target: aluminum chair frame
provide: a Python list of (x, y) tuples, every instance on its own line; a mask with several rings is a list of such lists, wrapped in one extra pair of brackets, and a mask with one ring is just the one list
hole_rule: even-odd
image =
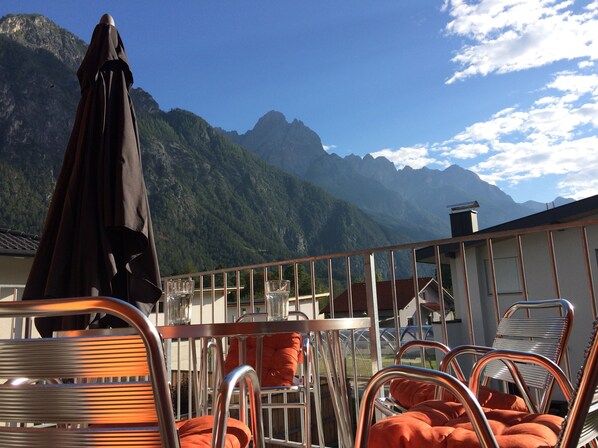
[[(265, 439), (267, 443), (273, 443), (288, 446), (300, 446), (311, 447), (311, 413), (312, 399), (311, 394), (313, 394), (313, 404), (316, 418), (319, 446), (323, 448), (325, 445), (321, 403), (320, 385), (318, 380), (317, 366), (315, 362), (313, 345), (310, 337), (304, 335), (302, 348), (303, 358), (301, 384), (289, 386), (283, 386), (261, 387), (262, 396), (268, 397), (268, 401), (262, 403), (263, 409), (285, 409), (285, 421), (287, 421), (286, 409), (297, 408), (302, 410), (302, 423), (304, 444), (288, 440), (287, 424), (285, 422), (285, 440), (272, 437), (272, 427), (266, 433)], [(286, 394), (291, 393), (298, 393), (300, 397), (299, 401), (290, 403), (286, 401), (282, 403), (272, 403), (269, 397), (278, 393)], [(252, 312), (244, 314), (235, 320), (241, 322), (250, 319), (267, 318), (268, 314), (264, 312)], [(289, 313), (289, 318), (309, 320), (309, 318), (304, 312), (292, 309)], [(261, 373), (261, 354), (258, 347), (258, 353), (256, 353), (256, 370)], [(272, 423), (272, 412), (269, 410), (269, 418)], [(225, 371), (221, 367), (219, 371)]]
[[(396, 378), (407, 378), (419, 381), (424, 381), (449, 390), (464, 407), (482, 447), (499, 448), (491, 428), (475, 395), (482, 380), (483, 371), (489, 364), (499, 362), (509, 366), (515, 373), (522, 364), (533, 364), (549, 371), (562, 390), (569, 403), (568, 412), (564, 420), (556, 447), (561, 448), (577, 448), (587, 445), (598, 446), (598, 319), (594, 324), (590, 342), (586, 350), (584, 362), (578, 373), (577, 387), (574, 389), (566, 375), (556, 363), (542, 355), (508, 350), (493, 350), (482, 356), (474, 366), (468, 387), (458, 379), (444, 372), (409, 366), (394, 365), (381, 370), (370, 379), (364, 393), (358, 422), (355, 448), (367, 448), (370, 424), (374, 418), (375, 400), (384, 384)], [(520, 371), (516, 374), (521, 379), (524, 375)]]
[[(468, 380), (458, 362), (458, 358), (467, 355), (481, 356), (492, 350), (501, 349), (530, 352), (543, 355), (559, 364), (563, 358), (572, 328), (574, 317), (573, 305), (564, 298), (516, 302), (506, 310), (498, 324), (492, 347), (466, 345), (450, 348), (444, 344), (434, 341), (409, 341), (400, 348), (395, 359), (396, 364), (400, 364), (405, 353), (416, 347), (421, 349), (432, 348), (445, 354), (440, 364), (439, 371), (450, 372), (465, 384)], [(487, 384), (492, 380), (515, 384), (531, 412), (547, 412), (555, 382), (547, 371), (535, 365), (523, 365), (521, 372), (523, 383), (513, 376), (508, 366), (501, 363), (492, 363), (485, 371), (482, 384)], [(390, 397), (385, 397), (377, 401), (377, 408), (387, 415), (391, 415), (407, 410)], [(531, 317), (530, 313), (553, 308), (558, 309), (558, 315), (548, 317), (544, 316)], [(439, 388), (437, 388), (436, 398), (441, 398)], [(525, 317), (518, 317), (525, 312)]]
[[(93, 313), (106, 313), (119, 317), (133, 327), (137, 334), (131, 335), (61, 337), (50, 339), (33, 338), (0, 340), (0, 379), (5, 381), (0, 387), (0, 430), (0, 446), (38, 448), (50, 446), (60, 446), (65, 448), (133, 446), (175, 448), (180, 446), (170, 394), (161, 338), (153, 324), (136, 308), (121, 300), (105, 297), (82, 297), (71, 299), (60, 299), (5, 302), (0, 303), (0, 318), (24, 318), (60, 316)], [(247, 366), (242, 366), (225, 377), (216, 405), (212, 447), (224, 448), (230, 397), (229, 390), (239, 381), (246, 381), (251, 403), (256, 411), (252, 416), (251, 429), (255, 446), (264, 448), (262, 421), (256, 417), (261, 409), (259, 383), (255, 371)]]

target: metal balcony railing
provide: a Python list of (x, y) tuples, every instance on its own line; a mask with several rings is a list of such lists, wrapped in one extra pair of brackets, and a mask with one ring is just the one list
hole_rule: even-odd
[[(345, 366), (355, 385), (392, 361), (392, 354), (406, 338), (431, 338), (452, 346), (463, 344), (491, 344), (500, 315), (515, 301), (564, 297), (575, 305), (576, 319), (563, 367), (567, 373), (576, 372), (583, 357), (582, 348), (597, 312), (595, 279), (598, 274), (598, 219), (580, 221), (490, 233), (479, 232), (468, 236), (410, 243), (201, 272), (193, 272), (162, 279), (191, 277), (195, 279), (196, 291), (192, 323), (231, 322), (243, 312), (265, 311), (263, 283), (268, 279), (281, 278), (292, 280), (291, 308), (305, 312), (312, 319), (368, 316), (372, 322), (368, 333), (351, 332), (343, 336), (347, 359)], [(354, 393), (355, 414), (359, 410), (359, 393)], [(422, 357), (418, 361), (431, 367), (430, 360)], [(434, 279), (433, 288), (423, 291), (422, 287), (430, 288), (429, 279)], [(158, 313), (156, 322), (163, 318)]]
[[(345, 366), (352, 388), (352, 405), (356, 417), (360, 406), (359, 386), (382, 366), (392, 363), (394, 353), (404, 342), (413, 338), (435, 339), (450, 346), (465, 344), (491, 344), (499, 318), (512, 303), (522, 300), (536, 300), (561, 297), (569, 300), (575, 307), (575, 322), (563, 363), (566, 374), (575, 373), (583, 360), (583, 348), (598, 312), (596, 279), (598, 275), (598, 218), (579, 221), (489, 233), (479, 232), (466, 236), (410, 243), (200, 272), (194, 272), (163, 278), (164, 282), (172, 278), (194, 277), (196, 287), (192, 323), (232, 322), (243, 313), (265, 311), (264, 282), (268, 279), (283, 278), (291, 280), (291, 309), (304, 312), (312, 319), (369, 316), (371, 324), (368, 331), (349, 331), (342, 335), (345, 352)], [(173, 378), (185, 378), (192, 356), (191, 345), (180, 341), (167, 341)], [(192, 402), (191, 392), (184, 393), (181, 388), (182, 381), (177, 381), (178, 414), (187, 412), (181, 404), (183, 394)], [(11, 293), (17, 299), (21, 285), (0, 285), (5, 301)], [(162, 300), (152, 316), (156, 324), (164, 324)], [(412, 360), (428, 367), (437, 366), (433, 358), (422, 356)]]

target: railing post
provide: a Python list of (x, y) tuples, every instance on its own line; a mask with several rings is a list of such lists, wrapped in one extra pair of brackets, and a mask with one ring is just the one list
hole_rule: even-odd
[[(26, 328), (28, 323), (30, 327), (31, 318), (11, 318), (11, 338), (14, 339), (21, 338), (24, 336), (23, 331), (23, 323), (25, 320)], [(18, 288), (15, 286), (13, 289), (13, 301), (17, 301), (20, 300), (18, 293)]]
[(379, 335), (379, 322), (378, 305), (376, 285), (375, 264), (374, 252), (370, 252), (364, 256), (365, 283), (366, 291), (367, 313), (371, 321), (370, 328), (370, 348), (372, 368), (372, 375), (382, 368), (381, 353), (381, 347)]

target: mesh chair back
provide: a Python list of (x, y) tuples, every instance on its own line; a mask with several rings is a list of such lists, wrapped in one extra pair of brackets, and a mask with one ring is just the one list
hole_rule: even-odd
[[(298, 348), (296, 363), (285, 374), (285, 380), (290, 380), (290, 386), (283, 385), (275, 379), (276, 386), (262, 387), (262, 394), (271, 396), (263, 406), (269, 413), (269, 419), (272, 423), (276, 419), (271, 410), (276, 409), (284, 411), (283, 419), (277, 421), (285, 421), (285, 428), (282, 434), (274, 434), (271, 424), (266, 440), (274, 445), (301, 446), (308, 448), (312, 445), (311, 430), (311, 408), (313, 403), (316, 418), (315, 420), (318, 437), (318, 445), (324, 448), (324, 432), (322, 416), (320, 387), (315, 370), (314, 355), (309, 337), (304, 338), (297, 333), (286, 335), (288, 340), (296, 338), (303, 341)], [(291, 435), (288, 426), (288, 411), (291, 407), (301, 409), (302, 437), (302, 442), (288, 439)], [(262, 320), (268, 319), (268, 314), (264, 312), (251, 312), (240, 316), (235, 322)], [(226, 360), (229, 369), (235, 366), (238, 361), (238, 341), (232, 344)], [(298, 310), (290, 310), (288, 319), (309, 320), (308, 315)], [(276, 339), (280, 339), (282, 335), (277, 335), (264, 338), (263, 343), (264, 347), (270, 344), (276, 345)], [(294, 384), (293, 379), (298, 368), (302, 381), (298, 384)], [(261, 371), (261, 360), (257, 358), (256, 351), (247, 355), (256, 355), (257, 370)], [(285, 394), (290, 393), (300, 394), (297, 399), (291, 398), (289, 402)], [(281, 397), (282, 392), (283, 402), (272, 401), (272, 396), (278, 395), (278, 401)], [(310, 394), (314, 394), (313, 401)]]
[[(567, 343), (573, 323), (573, 307), (567, 300), (563, 299), (519, 302), (509, 308), (499, 323), (492, 347), (498, 349), (505, 349), (535, 353), (543, 355), (559, 364), (564, 354)], [(552, 376), (542, 368), (536, 365), (518, 364), (518, 367), (527, 386), (547, 392), (543, 394), (541, 408), (545, 408), (546, 403), (552, 390)], [(505, 364), (501, 362), (492, 362), (486, 368), (485, 375), (490, 378), (512, 382), (512, 378)], [(549, 316), (543, 310), (557, 310)]]

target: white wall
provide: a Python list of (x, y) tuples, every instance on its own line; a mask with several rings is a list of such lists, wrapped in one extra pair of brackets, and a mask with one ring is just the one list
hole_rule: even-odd
[[(191, 324), (210, 323), (224, 322), (226, 311), (226, 303), (222, 288), (216, 288), (213, 297), (211, 289), (205, 289), (202, 295), (199, 289), (195, 289), (191, 314)], [(152, 322), (154, 322), (158, 325), (164, 325), (164, 315), (161, 311), (156, 318), (155, 312), (151, 318)], [(161, 300), (164, 301), (164, 294)]]
[(11, 285), (16, 284), (25, 285), (33, 261), (33, 257), (0, 256), (0, 285)]
[[(0, 256), (0, 300), (5, 301), (10, 301), (15, 300), (15, 289), (18, 297), (22, 294), (23, 288), (15, 288), (12, 286), (19, 285), (25, 285), (33, 261), (33, 257)], [(0, 338), (11, 338), (11, 320), (3, 319), (0, 323)]]
[[(486, 325), (484, 312), (479, 295), (479, 267), (477, 249), (473, 248), (466, 250), (466, 266), (469, 289), (469, 307), (467, 297), (467, 290), (464, 283), (465, 275), (461, 256), (458, 252), (455, 258), (450, 260), (450, 264), (452, 273), (453, 289), (453, 295), (455, 302), (455, 318), (461, 321), (459, 326), (453, 329), (452, 334), (460, 341), (482, 345), (486, 344), (484, 333), (484, 325)], [(449, 335), (449, 346), (455, 346)], [(474, 334), (470, 335), (470, 319)]]

